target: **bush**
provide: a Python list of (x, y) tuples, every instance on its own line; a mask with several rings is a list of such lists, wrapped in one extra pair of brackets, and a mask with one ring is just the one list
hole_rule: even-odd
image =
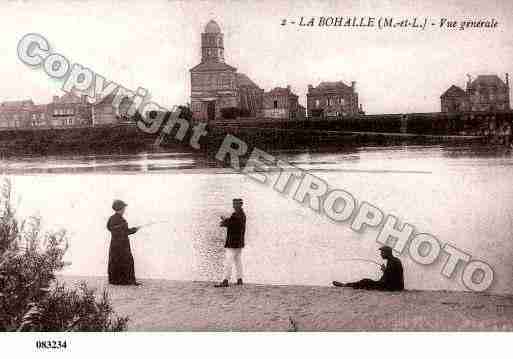
[(125, 329), (128, 319), (115, 317), (106, 292), (104, 291), (102, 297), (97, 301), (93, 291), (87, 288), (85, 282), (78, 288), (67, 288), (55, 280), (55, 273), (64, 267), (63, 257), (68, 247), (66, 232), (62, 231), (41, 233), (41, 219), (33, 216), (26, 220), (18, 220), (12, 201), (11, 183), (6, 180), (0, 188), (0, 331), (116, 331)]

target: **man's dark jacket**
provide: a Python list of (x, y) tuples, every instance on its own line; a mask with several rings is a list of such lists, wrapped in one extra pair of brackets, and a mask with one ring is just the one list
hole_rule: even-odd
[(225, 219), (221, 222), (221, 226), (227, 227), (227, 236), (225, 246), (225, 248), (244, 248), (245, 227), (246, 223), (246, 218), (245, 214), (243, 210), (234, 211), (231, 217)]

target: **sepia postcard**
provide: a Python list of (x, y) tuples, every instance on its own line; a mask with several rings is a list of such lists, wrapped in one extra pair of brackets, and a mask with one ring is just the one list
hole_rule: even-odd
[[(30, 353), (85, 352), (89, 346), (116, 356), (118, 344), (131, 357), (130, 345), (182, 345), (190, 348), (178, 355), (202, 357), (218, 351), (224, 356), (256, 355), (285, 355), (324, 356), (361, 354), (377, 340), (374, 356), (403, 345), (404, 332), (474, 332), (457, 340), (474, 356), (499, 342), (470, 349), (483, 339), (474, 333), (495, 332), (492, 342), (513, 330), (513, 108), (510, 84), (513, 73), (513, 2), (506, 0), (291, 1), (32, 0), (0, 2), (0, 51), (0, 323), (0, 344), (17, 343)], [(414, 351), (443, 336), (419, 336)], [(313, 333), (336, 332), (328, 344)], [(280, 336), (257, 337), (248, 332), (280, 332)], [(302, 340), (294, 332), (310, 332)], [(390, 334), (376, 340), (376, 331)], [(309, 351), (321, 346), (327, 352)]]

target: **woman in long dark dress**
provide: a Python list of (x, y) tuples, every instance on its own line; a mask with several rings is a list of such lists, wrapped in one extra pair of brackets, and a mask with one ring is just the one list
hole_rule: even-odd
[(107, 228), (111, 233), (111, 241), (109, 250), (108, 273), (109, 283), (116, 285), (140, 285), (136, 282), (134, 264), (134, 260), (131, 252), (130, 243), (128, 236), (137, 232), (138, 227), (129, 228), (127, 222), (123, 217), (127, 204), (120, 200), (114, 200), (112, 207), (115, 212), (109, 219), (107, 223)]

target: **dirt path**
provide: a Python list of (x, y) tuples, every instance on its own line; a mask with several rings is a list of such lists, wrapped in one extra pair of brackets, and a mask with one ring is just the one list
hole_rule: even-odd
[(405, 330), (439, 331), (444, 330), (513, 330), (513, 296), (504, 296), (464, 292), (407, 291), (400, 293), (373, 292), (346, 288), (303, 286), (278, 286), (246, 284), (242, 287), (214, 288), (212, 283), (142, 279), (143, 285), (139, 287), (110, 286), (103, 277), (61, 277), (61, 281), (72, 284), (85, 280), (90, 286), (100, 289), (107, 287), (116, 312), (130, 317), (129, 330), (144, 331), (290, 331), (349, 331), (374, 330), (378, 331)]

